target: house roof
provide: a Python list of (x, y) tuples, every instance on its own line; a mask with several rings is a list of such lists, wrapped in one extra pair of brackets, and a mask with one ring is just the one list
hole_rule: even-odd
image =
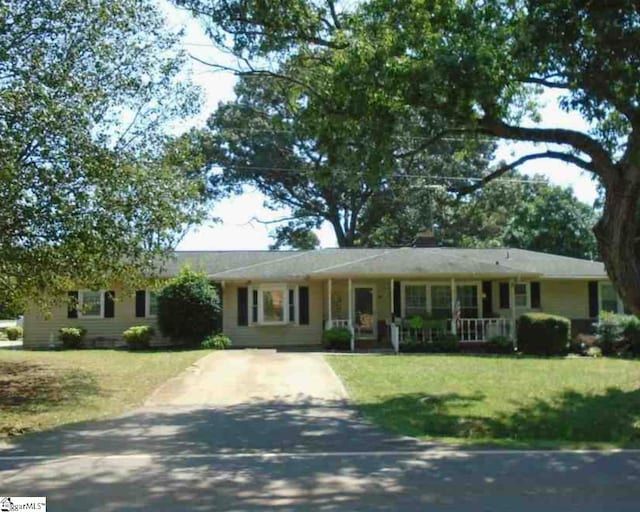
[(432, 248), (327, 249), (304, 251), (217, 251), (175, 252), (175, 258), (165, 266), (164, 275), (175, 275), (182, 266), (189, 265), (192, 269), (204, 272), (215, 280), (271, 280), (355, 277), (381, 277), (385, 276), (402, 278), (421, 277), (481, 277), (504, 278), (512, 277), (582, 279), (603, 279), (607, 277), (603, 263), (519, 249), (473, 249), (436, 247)]

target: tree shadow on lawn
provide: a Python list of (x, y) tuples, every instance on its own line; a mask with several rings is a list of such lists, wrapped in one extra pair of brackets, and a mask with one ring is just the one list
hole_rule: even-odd
[[(23, 361), (13, 362), (0, 361), (0, 415), (32, 415), (50, 411), (61, 407), (72, 406), (91, 396), (100, 395), (100, 390), (94, 376), (90, 373), (79, 369), (59, 368), (49, 365)], [(18, 429), (13, 425), (4, 425), (0, 419), (0, 435), (12, 435), (25, 432), (25, 428)]]
[(606, 443), (621, 447), (640, 447), (640, 390), (624, 391), (617, 388), (609, 388), (602, 394), (586, 394), (571, 390), (561, 392), (549, 399), (538, 399), (514, 403), (512, 410), (491, 415), (469, 414), (465, 412), (472, 404), (481, 403), (486, 397), (480, 392), (470, 395), (446, 394), (428, 395), (416, 393), (396, 396), (381, 402), (360, 404), (361, 411), (375, 422), (396, 433), (417, 437), (452, 438), (467, 442), (477, 440), (479, 444), (493, 444), (519, 446), (536, 446), (536, 442), (563, 445), (597, 446)]
[[(616, 510), (637, 510), (637, 478), (640, 462), (627, 454), (593, 454), (537, 452), (495, 456), (478, 452), (458, 453), (442, 445), (431, 445), (389, 435), (363, 421), (344, 400), (316, 402), (286, 398), (224, 406), (143, 408), (117, 418), (71, 426), (14, 440), (15, 446), (0, 451), (0, 492), (5, 486), (15, 493), (35, 492), (46, 496), (52, 508), (71, 511), (160, 510), (314, 511), (425, 510), (476, 510), (480, 501), (487, 510), (514, 510), (514, 498), (520, 497), (520, 510), (603, 510), (612, 490), (619, 495)], [(464, 407), (483, 397), (437, 396), (432, 409), (442, 410), (454, 403)], [(18, 455), (45, 455), (48, 459), (21, 459)]]

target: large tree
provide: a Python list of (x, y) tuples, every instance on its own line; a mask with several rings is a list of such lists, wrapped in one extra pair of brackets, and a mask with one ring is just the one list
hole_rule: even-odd
[[(594, 175), (604, 186), (605, 198), (602, 215), (595, 228), (599, 249), (618, 291), (634, 311), (640, 314), (640, 51), (640, 8), (636, 0), (487, 0), (482, 2), (451, 0), (372, 0), (359, 3), (352, 12), (341, 11), (335, 1), (283, 0), (268, 2), (245, 0), (206, 1), (183, 0), (207, 25), (212, 36), (220, 44), (230, 41), (235, 54), (262, 64), (266, 58), (286, 58), (308, 52), (309, 48), (322, 47), (331, 51), (330, 70), (351, 98), (348, 108), (357, 116), (374, 104), (377, 111), (384, 105), (391, 111), (409, 106), (431, 116), (435, 111), (449, 121), (442, 134), (464, 131), (506, 140), (529, 141), (544, 145), (539, 150), (517, 159), (510, 168), (529, 160), (550, 158), (571, 164)], [(561, 92), (561, 107), (582, 115), (592, 127), (586, 131), (537, 124), (540, 93), (546, 89)], [(499, 176), (508, 165), (486, 174), (486, 182)]]
[(131, 283), (156, 267), (159, 260), (173, 247), (187, 224), (201, 218), (204, 180), (185, 166), (187, 146), (181, 141), (171, 141), (166, 134), (167, 123), (194, 113), (199, 107), (198, 92), (182, 74), (185, 57), (179, 49), (179, 34), (169, 33), (154, 1), (148, 0), (18, 0), (0, 3), (0, 215), (0, 303), (56, 295), (74, 283), (97, 288), (113, 281)]
[(200, 133), (209, 163), (221, 167), (223, 172), (213, 176), (214, 186), (241, 193), (243, 186), (249, 185), (266, 195), (268, 207), (275, 209), (287, 208), (291, 213), (289, 217), (277, 220), (274, 248), (289, 246), (300, 248), (314, 247), (318, 241), (309, 233), (324, 222), (331, 224), (339, 247), (376, 245), (371, 235), (385, 219), (385, 211), (394, 202), (395, 215), (405, 208), (428, 205), (413, 225), (405, 226), (396, 242), (411, 237), (435, 221), (426, 214), (439, 208), (453, 196), (448, 190), (460, 183), (473, 184), (465, 177), (476, 175), (490, 164), (491, 144), (476, 140), (444, 140), (425, 143), (426, 137), (412, 137), (414, 129), (409, 122), (397, 121), (395, 134), (383, 133), (388, 125), (376, 117), (352, 119), (343, 116), (336, 106), (341, 100), (331, 88), (333, 83), (317, 75), (314, 65), (288, 62), (286, 66), (296, 65), (299, 79), (314, 75), (314, 91), (321, 91), (321, 97), (310, 100), (308, 92), (276, 77), (249, 76), (239, 79), (234, 100), (220, 105), (208, 121), (208, 129)]

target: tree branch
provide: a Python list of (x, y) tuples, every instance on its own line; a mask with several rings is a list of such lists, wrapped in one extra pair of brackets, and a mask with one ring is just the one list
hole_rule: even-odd
[(457, 188), (452, 186), (447, 190), (452, 193), (456, 193), (461, 196), (470, 194), (478, 190), (490, 182), (502, 176), (506, 173), (527, 162), (533, 160), (549, 158), (560, 160), (573, 164), (591, 172), (593, 172), (591, 164), (572, 154), (554, 151), (547, 151), (543, 152), (526, 155), (510, 163), (503, 165), (473, 184), (465, 187)]
[[(576, 159), (586, 165), (578, 164), (582, 168), (602, 177), (615, 171), (615, 165), (608, 153), (601, 144), (587, 134), (577, 131), (565, 129), (547, 128), (527, 128), (508, 124), (496, 119), (484, 118), (479, 121), (480, 132), (506, 139), (534, 142), (543, 142), (570, 146), (587, 155), (591, 158), (591, 163), (587, 164), (582, 160)], [(566, 161), (570, 154), (559, 152), (547, 152), (554, 155), (549, 158), (556, 158)], [(574, 160), (569, 163), (576, 163)]]
[(541, 85), (548, 88), (565, 89), (570, 89), (570, 84), (563, 82), (557, 82), (549, 80), (545, 78), (532, 77), (528, 77), (528, 78), (522, 81), (525, 83), (530, 83), (534, 84)]

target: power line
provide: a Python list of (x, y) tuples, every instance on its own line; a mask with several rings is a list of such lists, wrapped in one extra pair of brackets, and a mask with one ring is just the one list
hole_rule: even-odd
[[(233, 165), (229, 166), (215, 166), (222, 169), (246, 170), (255, 173), (285, 173), (306, 174), (315, 171), (311, 169), (271, 167), (249, 166), (240, 166)], [(408, 178), (412, 179), (417, 178), (428, 180), (447, 181), (462, 181), (481, 182), (487, 177), (470, 177), (450, 176), (397, 173), (389, 174), (388, 178)], [(536, 184), (545, 185), (549, 183), (546, 180), (536, 179), (500, 178), (496, 178), (490, 182), (511, 183)], [(335, 169), (325, 169), (331, 173), (338, 170), (350, 172), (345, 169)]]

